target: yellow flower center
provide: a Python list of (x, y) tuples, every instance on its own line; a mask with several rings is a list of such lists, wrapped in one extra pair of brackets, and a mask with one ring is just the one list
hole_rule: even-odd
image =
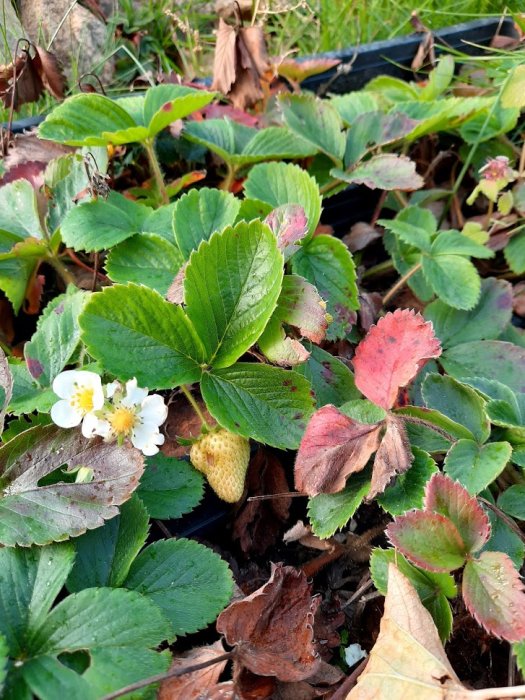
[(93, 402), (94, 389), (85, 387), (79, 387), (75, 394), (72, 395), (71, 402), (72, 406), (79, 409), (84, 412), (87, 413), (93, 410), (94, 403)]
[(128, 435), (132, 430), (136, 422), (136, 416), (133, 409), (121, 406), (114, 411), (109, 415), (108, 420), (111, 425), (114, 432), (118, 435)]

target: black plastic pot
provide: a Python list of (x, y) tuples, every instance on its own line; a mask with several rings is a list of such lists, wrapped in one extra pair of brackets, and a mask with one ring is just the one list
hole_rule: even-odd
[[(422, 34), (413, 34), (389, 40), (375, 42), (358, 47), (351, 47), (338, 51), (323, 53), (297, 60), (306, 60), (310, 58), (340, 59), (341, 64), (335, 68), (318, 75), (306, 79), (301, 85), (306, 89), (318, 92), (328, 89), (330, 93), (342, 94), (361, 89), (373, 78), (379, 75), (387, 75), (409, 80), (414, 75), (410, 67), (423, 38)], [(468, 55), (480, 54), (479, 46), (488, 47), (495, 35), (518, 38), (512, 19), (507, 17), (502, 19), (492, 18), (463, 23), (439, 30), (434, 33), (437, 55), (448, 49), (458, 50)]]
[[(415, 77), (410, 67), (422, 39), (421, 33), (386, 41), (380, 41), (358, 47), (316, 55), (315, 58), (338, 58), (342, 63), (336, 68), (319, 75), (310, 77), (302, 83), (302, 87), (322, 94), (326, 92), (342, 94), (363, 88), (370, 80), (379, 75), (387, 75), (403, 79), (410, 79)], [(514, 38), (518, 36), (511, 18), (498, 19), (490, 18), (456, 25), (435, 32), (436, 54), (442, 53), (448, 49), (458, 50), (468, 55), (480, 55), (480, 47), (488, 47), (495, 34)], [(374, 213), (381, 191), (371, 190), (365, 186), (351, 185), (345, 190), (334, 196), (325, 200), (323, 206), (322, 222), (332, 226), (336, 235), (343, 236), (355, 222), (369, 220)], [(344, 66), (351, 66), (347, 71)]]

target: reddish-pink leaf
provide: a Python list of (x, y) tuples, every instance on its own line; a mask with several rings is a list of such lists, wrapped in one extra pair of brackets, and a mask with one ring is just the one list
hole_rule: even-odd
[(275, 316), (281, 321), (298, 329), (301, 335), (315, 343), (321, 343), (325, 336), (328, 325), (328, 320), (326, 310), (326, 303), (321, 297), (315, 286), (303, 278), (297, 275), (284, 275), (283, 284)]
[(299, 448), (295, 464), (295, 487), (299, 492), (314, 496), (320, 493), (336, 493), (344, 488), (347, 476), (364, 468), (370, 457), (379, 445), (380, 426), (359, 423), (344, 415), (332, 405), (326, 405), (314, 413), (307, 427)]
[(266, 217), (265, 222), (276, 235), (278, 247), (285, 254), (285, 258), (288, 258), (300, 248), (294, 244), (304, 238), (308, 231), (308, 220), (306, 216), (305, 211), (300, 205), (292, 204), (286, 204), (275, 209)]
[(406, 386), (415, 376), (428, 359), (439, 357), (441, 349), (438, 339), (434, 335), (432, 324), (425, 321), (420, 314), (408, 309), (398, 309), (392, 313), (388, 313), (373, 326), (358, 347), (353, 361), (356, 386), (370, 401), (388, 410), (394, 405), (400, 388)]
[(464, 563), (467, 552), (465, 546), (457, 529), (451, 520), (440, 514), (419, 510), (414, 510), (396, 518), (387, 528), (386, 533), (393, 545), (397, 548), (413, 563), (428, 570), (436, 572), (448, 572), (460, 568)]
[(408, 470), (413, 460), (413, 455), (403, 421), (390, 414), (386, 420), (386, 430), (374, 460), (374, 465), (370, 490), (366, 500), (370, 500), (382, 493), (393, 477)]
[(463, 573), (462, 592), (466, 607), (476, 620), (490, 633), (511, 642), (517, 642), (525, 640), (525, 594), (522, 581), (509, 556), (503, 553), (486, 551), (481, 554), (479, 558), (468, 561)]
[(290, 567), (280, 564), (272, 566), (272, 573), (268, 582), (243, 600), (233, 603), (218, 616), (217, 630), (224, 635), (229, 644), (236, 647), (238, 661), (253, 673), (263, 676), (274, 676), (283, 681), (297, 681), (310, 677), (320, 666), (320, 659), (314, 645), (313, 621), (320, 599), (312, 597), (311, 588), (304, 573)]
[(429, 481), (426, 488), (424, 503), (424, 508), (428, 511), (439, 513), (450, 519), (456, 526), (467, 548), (468, 552), (472, 553), (478, 551), (489, 539), (491, 530), (489, 518), (475, 497), (471, 496), (463, 486), (442, 473), (435, 473)]

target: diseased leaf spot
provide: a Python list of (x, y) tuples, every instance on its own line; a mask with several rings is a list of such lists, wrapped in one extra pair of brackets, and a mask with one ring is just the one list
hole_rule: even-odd
[(167, 101), (169, 102), (164, 103), (161, 109), (165, 112), (170, 112), (172, 108), (172, 106), (171, 102)]
[(39, 360), (28, 357), (27, 360), (27, 366), (30, 373), (36, 380), (42, 375), (44, 371), (44, 367)]
[(62, 314), (64, 310), (65, 307), (63, 302), (62, 302), (54, 309), (54, 313), (58, 315)]

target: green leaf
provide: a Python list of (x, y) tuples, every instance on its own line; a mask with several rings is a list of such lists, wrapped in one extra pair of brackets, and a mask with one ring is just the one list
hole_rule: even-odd
[(431, 614), (438, 629), (441, 638), (444, 642), (450, 637), (453, 621), (451, 608), (446, 598), (454, 598), (457, 594), (457, 589), (453, 577), (446, 573), (435, 573), (424, 570), (409, 563), (402, 554), (392, 549), (386, 550), (375, 548), (372, 552), (370, 559), (370, 573), (377, 590), (384, 596), (387, 592), (388, 570), (389, 564), (394, 563), (399, 570), (405, 575), (414, 586), (423, 604)]
[(213, 621), (228, 603), (233, 592), (233, 583), (230, 571), (226, 563), (216, 554), (209, 549), (193, 541), (185, 539), (158, 541), (147, 547), (133, 562), (129, 575), (124, 584), (127, 588), (138, 591), (144, 598), (155, 603), (170, 621), (175, 634), (182, 635), (197, 631)]
[(99, 198), (90, 202), (80, 204), (67, 213), (62, 223), (61, 232), (64, 243), (75, 250), (82, 250), (87, 252), (100, 251), (116, 245), (140, 232), (142, 225), (150, 210), (142, 205), (129, 201), (123, 202), (124, 197), (113, 193), (107, 201)]
[(307, 361), (294, 370), (305, 377), (310, 383), (314, 391), (318, 408), (328, 404), (339, 406), (348, 401), (360, 398), (360, 392), (356, 389), (353, 375), (349, 368), (338, 358), (315, 345), (307, 342), (306, 347), (311, 354)]
[(277, 246), (276, 238), (267, 226), (255, 221), (250, 223), (241, 222), (234, 228), (229, 227), (201, 244), (198, 250), (193, 252), (186, 270), (184, 283), (186, 311), (204, 345), (206, 362), (216, 368), (228, 367), (254, 344), (263, 331), (277, 304), (283, 276), (283, 257)]
[(395, 483), (387, 488), (376, 500), (382, 508), (392, 515), (400, 515), (413, 508), (421, 509), (423, 505), (425, 487), (432, 474), (438, 471), (436, 463), (429, 454), (413, 446), (412, 450), (414, 460), (408, 471), (396, 477)]
[(214, 232), (221, 231), (226, 227), (234, 224), (240, 209), (240, 200), (228, 192), (215, 189), (203, 188), (192, 190), (188, 193), (183, 195), (176, 203), (173, 215), (173, 229), (177, 243), (185, 259), (189, 258), (192, 251), (197, 249), (201, 241), (209, 239)]
[(6, 296), (13, 306), (14, 313), (18, 313), (24, 301), (28, 285), (35, 270), (37, 260), (33, 259), (13, 259), (0, 261), (0, 289), (4, 291)]
[(88, 588), (64, 599), (52, 610), (31, 641), (31, 649), (34, 654), (56, 654), (65, 651), (71, 652), (79, 650), (102, 649), (115, 647), (129, 650), (131, 657), (135, 648), (155, 646), (172, 635), (169, 625), (159, 609), (151, 601), (131, 590), (105, 588), (93, 589)]
[(453, 308), (467, 310), (472, 309), (476, 304), (480, 296), (481, 284), (479, 275), (473, 264), (467, 259), (458, 255), (441, 254), (434, 257), (424, 257), (422, 261), (422, 269), (425, 278), (439, 298)]
[(501, 334), (510, 321), (512, 314), (512, 288), (509, 282), (493, 278), (488, 278), (481, 281), (481, 293), (479, 301), (471, 311), (463, 311), (452, 308), (439, 299), (433, 302), (426, 307), (424, 314), (426, 319), (432, 321), (435, 333), (444, 348), (450, 347), (475, 340), (496, 339)]
[(344, 527), (360, 506), (370, 488), (370, 470), (366, 469), (364, 471), (350, 475), (343, 490), (334, 494), (320, 494), (308, 500), (308, 515), (313, 531), (318, 537), (325, 538), (331, 537), (338, 530)]
[(146, 217), (142, 224), (142, 233), (153, 234), (160, 236), (168, 242), (175, 245), (172, 222), (173, 220), (173, 213), (177, 202), (173, 202), (172, 204), (164, 205), (153, 211)]
[(181, 85), (169, 84), (161, 84), (147, 90), (143, 104), (143, 124), (148, 127), (148, 137), (153, 137), (173, 122), (183, 118), (207, 105), (216, 97), (216, 93)]
[(110, 134), (135, 127), (135, 122), (128, 112), (116, 102), (100, 94), (85, 94), (81, 93), (70, 97), (56, 107), (46, 118), (39, 128), (38, 134), (40, 138), (46, 139), (73, 146), (104, 146), (112, 141), (111, 136), (107, 138), (101, 134)]
[(313, 145), (317, 149), (323, 152), (334, 160), (341, 162), (345, 149), (345, 135), (342, 130), (343, 124), (339, 114), (329, 101), (320, 99), (310, 94), (298, 94), (284, 93), (279, 98), (279, 104), (283, 114), (285, 122), (290, 129)]
[(360, 163), (349, 172), (337, 168), (330, 171), (330, 176), (347, 183), (363, 184), (372, 189), (411, 191), (421, 188), (424, 183), (423, 179), (416, 171), (415, 162), (406, 156), (393, 154), (380, 154)]
[(2, 692), (4, 688), (4, 685), (7, 673), (8, 655), (8, 650), (7, 643), (4, 636), (0, 634), (0, 692)]
[(431, 102), (437, 99), (447, 88), (450, 84), (454, 76), (454, 58), (450, 55), (445, 55), (440, 57), (436, 67), (429, 74), (428, 79), (424, 87), (420, 90), (419, 99), (424, 100)]
[[(44, 234), (38, 212), (38, 206), (35, 191), (29, 181), (24, 179), (20, 179), (4, 185), (0, 188), (0, 232), (8, 232), (19, 240), (30, 237), (43, 240)], [(4, 252), (2, 247), (0, 252)]]
[(22, 673), (24, 679), (34, 695), (41, 700), (54, 700), (59, 697), (73, 697), (77, 700), (96, 700), (95, 691), (84, 678), (52, 656), (41, 656), (36, 658), (30, 659), (23, 664)]
[(50, 386), (53, 380), (69, 362), (77, 347), (80, 339), (80, 329), (78, 325), (78, 317), (87, 299), (87, 293), (79, 290), (74, 286), (70, 286), (65, 294), (56, 296), (46, 307), (38, 320), (37, 329), (29, 342), (24, 345), (24, 353), (28, 370), (41, 386), (45, 387)]
[(480, 445), (470, 440), (460, 440), (452, 446), (445, 459), (444, 468), (446, 473), (452, 478), (458, 481), (473, 495), (477, 495), (497, 478), (511, 458), (512, 448), (508, 442), (494, 442), (484, 445)]
[(387, 535), (390, 540), (413, 564), (435, 572), (449, 572), (459, 568), (464, 564), (468, 551), (456, 527), (450, 519), (439, 513), (419, 510), (410, 512), (398, 517), (387, 527)]
[(340, 411), (357, 422), (373, 425), (379, 423), (387, 418), (387, 411), (367, 399), (349, 400), (340, 407)]
[(471, 256), (485, 259), (494, 257), (494, 252), (482, 244), (478, 243), (468, 236), (454, 230), (440, 232), (433, 242), (431, 252), (431, 256), (448, 255), (454, 255)]
[(260, 364), (248, 363), (237, 363), (231, 367), (204, 374), (201, 383), (202, 395), (211, 414), (222, 426), (233, 432), (276, 447), (294, 449), (298, 447), (309, 418), (314, 409), (310, 384), (304, 377), (292, 371)]
[(146, 541), (149, 528), (148, 512), (140, 499), (135, 497), (123, 505), (118, 516), (106, 522), (103, 526), (85, 533), (74, 541), (76, 554), (74, 566), (67, 580), (67, 587), (70, 592), (77, 592), (84, 589), (99, 586), (120, 587), (128, 574), (131, 564)]
[(422, 394), (427, 408), (438, 410), (455, 422), (465, 427), (474, 435), (478, 442), (482, 443), (486, 441), (490, 434), (490, 424), (486, 416), (485, 407), (486, 402), (480, 397), (478, 393), (468, 386), (464, 385), (450, 377), (432, 373), (427, 376), (422, 385)]
[(512, 271), (517, 274), (523, 274), (525, 271), (525, 232), (523, 231), (511, 237), (504, 249), (504, 255), (507, 262)]
[(268, 203), (275, 208), (288, 204), (297, 204), (303, 207), (307, 216), (309, 236), (313, 235), (319, 221), (321, 212), (321, 197), (317, 183), (305, 170), (296, 165), (280, 162), (256, 165), (250, 172), (244, 183), (244, 189), (245, 197), (259, 200)]
[(74, 549), (70, 543), (50, 545), (44, 548), (35, 547), (25, 548), (0, 548), (0, 564), (2, 575), (0, 582), (0, 632), (5, 639), (11, 656), (18, 657), (26, 651), (31, 637), (40, 626), (47, 615), (54, 600), (62, 588), (74, 561)]
[(208, 148), (232, 166), (237, 168), (268, 160), (279, 159), (304, 158), (315, 154), (317, 150), (304, 139), (286, 128), (273, 126), (257, 130), (226, 118), (222, 119), (209, 119), (202, 122), (195, 121), (186, 123), (183, 134), (187, 138), (192, 141)]
[(376, 151), (379, 147), (399, 141), (412, 131), (419, 121), (411, 119), (402, 113), (394, 112), (390, 114), (385, 114), (380, 111), (371, 111), (365, 110), (352, 122), (352, 127), (347, 133), (347, 139), (344, 162), (346, 168), (357, 163), (365, 155), (370, 152)]
[(184, 258), (177, 247), (158, 234), (140, 233), (129, 238), (116, 246), (110, 251), (105, 264), (107, 273), (111, 280), (122, 283), (132, 282), (150, 287), (165, 296), (174, 278), (184, 262)]
[(515, 484), (506, 489), (499, 497), (497, 503), (499, 508), (512, 517), (521, 520), (525, 520), (525, 485), (521, 484)]
[[(452, 438), (461, 439), (474, 439), (472, 432), (464, 426), (452, 420), (448, 417), (438, 411), (417, 406), (407, 406), (395, 410), (395, 414), (406, 415), (427, 422), (435, 426), (442, 431), (449, 434)], [(446, 451), (453, 440), (447, 439), (442, 435), (421, 424), (413, 423), (407, 421), (406, 426), (409, 431), (420, 428), (424, 431), (431, 431), (435, 438), (439, 438), (440, 441), (444, 441), (445, 446), (443, 451)], [(425, 432), (417, 433), (422, 439), (432, 439), (430, 435), (426, 436)], [(440, 447), (429, 449), (421, 447), (427, 451), (440, 451)]]
[[(46, 223), (49, 231), (54, 232), (61, 224), (67, 212), (76, 206), (76, 199), (83, 193), (82, 199), (91, 199), (91, 194), (87, 189), (90, 184), (84, 158), (87, 156), (87, 148), (83, 153), (70, 153), (50, 161), (44, 173), (44, 181), (51, 194), (47, 206), (48, 210)], [(95, 159), (99, 173), (106, 173), (108, 160), (107, 149), (92, 147), (89, 151)]]
[[(379, 219), (377, 223), (383, 226), (394, 234), (406, 244), (419, 249), (419, 250), (429, 252), (431, 245), (431, 234), (426, 230), (418, 226), (413, 224), (409, 221), (405, 221), (401, 218), (401, 214), (407, 214), (411, 207), (402, 210), (399, 216), (392, 220)], [(430, 212), (426, 212), (430, 215)]]
[[(400, 238), (390, 231), (386, 230), (383, 237), (384, 246), (391, 257), (395, 267), (400, 275), (405, 275), (417, 265), (421, 264), (422, 257), (421, 251), (413, 246), (405, 244)], [(420, 270), (411, 274), (408, 280), (408, 286), (422, 302), (429, 301), (434, 295), (433, 288), (429, 285), (424, 276), (422, 271)]]
[(525, 365), (525, 349), (507, 342), (495, 340), (469, 342), (447, 349), (440, 358), (440, 362), (448, 373), (460, 381), (472, 377), (480, 377), (496, 380), (513, 390), (516, 394), (523, 415), (525, 415), (525, 385), (522, 379), (522, 369)]
[(92, 356), (100, 360), (106, 370), (121, 379), (137, 378), (139, 385), (151, 388), (171, 388), (177, 385), (198, 381), (201, 375), (201, 365), (205, 359), (204, 348), (191, 322), (180, 307), (167, 302), (156, 292), (145, 287), (129, 284), (105, 288), (102, 292), (93, 294), (80, 317), (80, 325), (83, 331), (82, 338)]
[(175, 519), (192, 510), (201, 500), (204, 488), (203, 476), (186, 461), (170, 458), (160, 453), (152, 457), (147, 457), (146, 466), (138, 488), (136, 492), (145, 505), (150, 517), (160, 519)]
[(364, 113), (375, 113), (379, 107), (379, 103), (377, 97), (373, 94), (363, 90), (350, 92), (343, 95), (336, 95), (331, 98), (331, 103), (337, 110), (346, 126), (352, 126), (357, 118)]
[(500, 97), (501, 103), (504, 108), (515, 107), (522, 109), (525, 105), (525, 66), (521, 65), (516, 65), (512, 70), (505, 83)]
[(340, 240), (325, 234), (316, 236), (301, 248), (292, 258), (292, 268), (293, 272), (305, 278), (315, 286), (321, 296), (327, 303), (327, 312), (334, 318), (327, 331), (327, 340), (334, 340), (345, 337), (350, 330), (356, 319), (355, 311), (359, 308), (356, 279), (355, 267), (351, 254), (348, 249)]
[[(117, 515), (119, 505), (129, 499), (143, 470), (143, 458), (138, 450), (126, 445), (120, 447), (106, 443), (88, 443), (78, 431), (63, 430), (54, 425), (34, 427), (16, 436), (12, 440), (0, 447), (0, 488), (3, 496), (0, 500), (0, 543), (8, 546), (37, 544), (41, 545), (79, 535), (89, 529), (100, 527), (104, 521)], [(41, 486), (40, 481), (65, 465), (71, 470), (81, 466), (89, 468), (93, 471), (92, 481), (77, 483), (61, 480)]]
[(48, 412), (57, 399), (57, 397), (51, 389), (42, 389), (29, 373), (25, 362), (13, 359), (9, 361), (9, 366), (13, 379), (13, 393), (8, 408), (9, 412), (15, 415), (19, 415), (34, 412), (32, 411)]
[(518, 669), (522, 675), (525, 671), (525, 641), (521, 642), (512, 644), (512, 652), (515, 658)]
[[(521, 537), (502, 520), (497, 514), (490, 510), (487, 510), (491, 526), (491, 537), (484, 547), (482, 551), (487, 551), (504, 552), (510, 557), (517, 569), (522, 567), (525, 555), (525, 546)], [(484, 492), (488, 499), (493, 501), (489, 495), (489, 492)]]

